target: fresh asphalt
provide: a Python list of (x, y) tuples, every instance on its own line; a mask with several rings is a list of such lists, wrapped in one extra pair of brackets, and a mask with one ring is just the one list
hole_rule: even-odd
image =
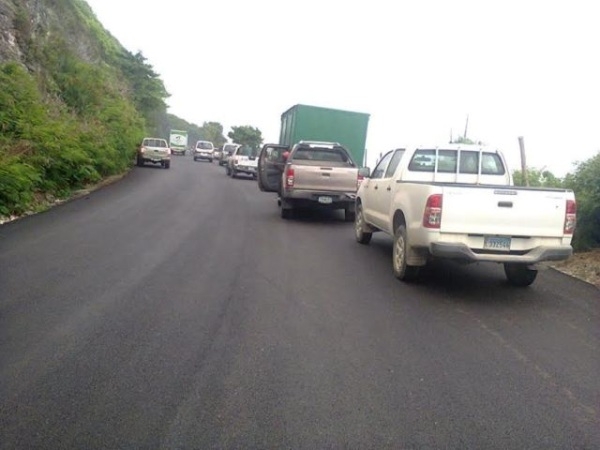
[(355, 243), (351, 224), (344, 223), (342, 213), (305, 213), (291, 222), (280, 219), (274, 195), (260, 192), (252, 179), (230, 179), (216, 163), (194, 162), (188, 157), (173, 157), (171, 169), (137, 167), (123, 180), (44, 213), (0, 226), (0, 449), (233, 448), (316, 449), (451, 448), (466, 449), (517, 448), (600, 448), (600, 292), (590, 285), (552, 270), (542, 271), (533, 286), (523, 289), (507, 285), (500, 265), (465, 266), (447, 263), (432, 264), (419, 283), (405, 284), (392, 277), (390, 238), (377, 234), (369, 247)]

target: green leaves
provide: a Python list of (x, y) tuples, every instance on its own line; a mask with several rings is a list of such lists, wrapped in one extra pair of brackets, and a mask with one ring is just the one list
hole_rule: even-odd
[(227, 136), (234, 142), (242, 145), (246, 145), (250, 146), (255, 149), (258, 149), (261, 145), (263, 141), (262, 134), (258, 128), (250, 126), (233, 126)]

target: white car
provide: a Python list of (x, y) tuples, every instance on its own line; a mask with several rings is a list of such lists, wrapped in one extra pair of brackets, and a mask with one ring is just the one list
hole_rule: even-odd
[(201, 160), (207, 160), (210, 162), (212, 162), (214, 155), (213, 156), (214, 150), (214, 146), (212, 142), (208, 141), (199, 140), (196, 145), (193, 152), (193, 157), (194, 161)]

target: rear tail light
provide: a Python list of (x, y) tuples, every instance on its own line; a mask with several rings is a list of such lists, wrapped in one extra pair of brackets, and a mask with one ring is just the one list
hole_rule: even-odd
[(146, 149), (143, 145), (140, 149), (140, 152), (143, 153), (147, 150)]
[(573, 234), (575, 229), (576, 223), (576, 204), (575, 200), (567, 200), (566, 203), (565, 219), (564, 226), (564, 234)]
[(357, 191), (359, 187), (360, 189), (360, 186), (363, 180), (364, 180), (364, 176), (363, 176), (359, 174), (357, 176)]
[(441, 225), (442, 211), (442, 194), (433, 194), (428, 197), (425, 208), (423, 216), (423, 226), (426, 228), (435, 229), (439, 229)]
[(294, 170), (292, 167), (288, 167), (286, 171), (285, 182), (286, 188), (293, 188), (294, 184)]

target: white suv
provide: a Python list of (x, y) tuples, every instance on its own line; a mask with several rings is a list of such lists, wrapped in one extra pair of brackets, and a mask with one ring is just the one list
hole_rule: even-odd
[(213, 157), (214, 147), (213, 142), (200, 140), (196, 145), (193, 152), (193, 157), (194, 161), (205, 159), (212, 163)]

